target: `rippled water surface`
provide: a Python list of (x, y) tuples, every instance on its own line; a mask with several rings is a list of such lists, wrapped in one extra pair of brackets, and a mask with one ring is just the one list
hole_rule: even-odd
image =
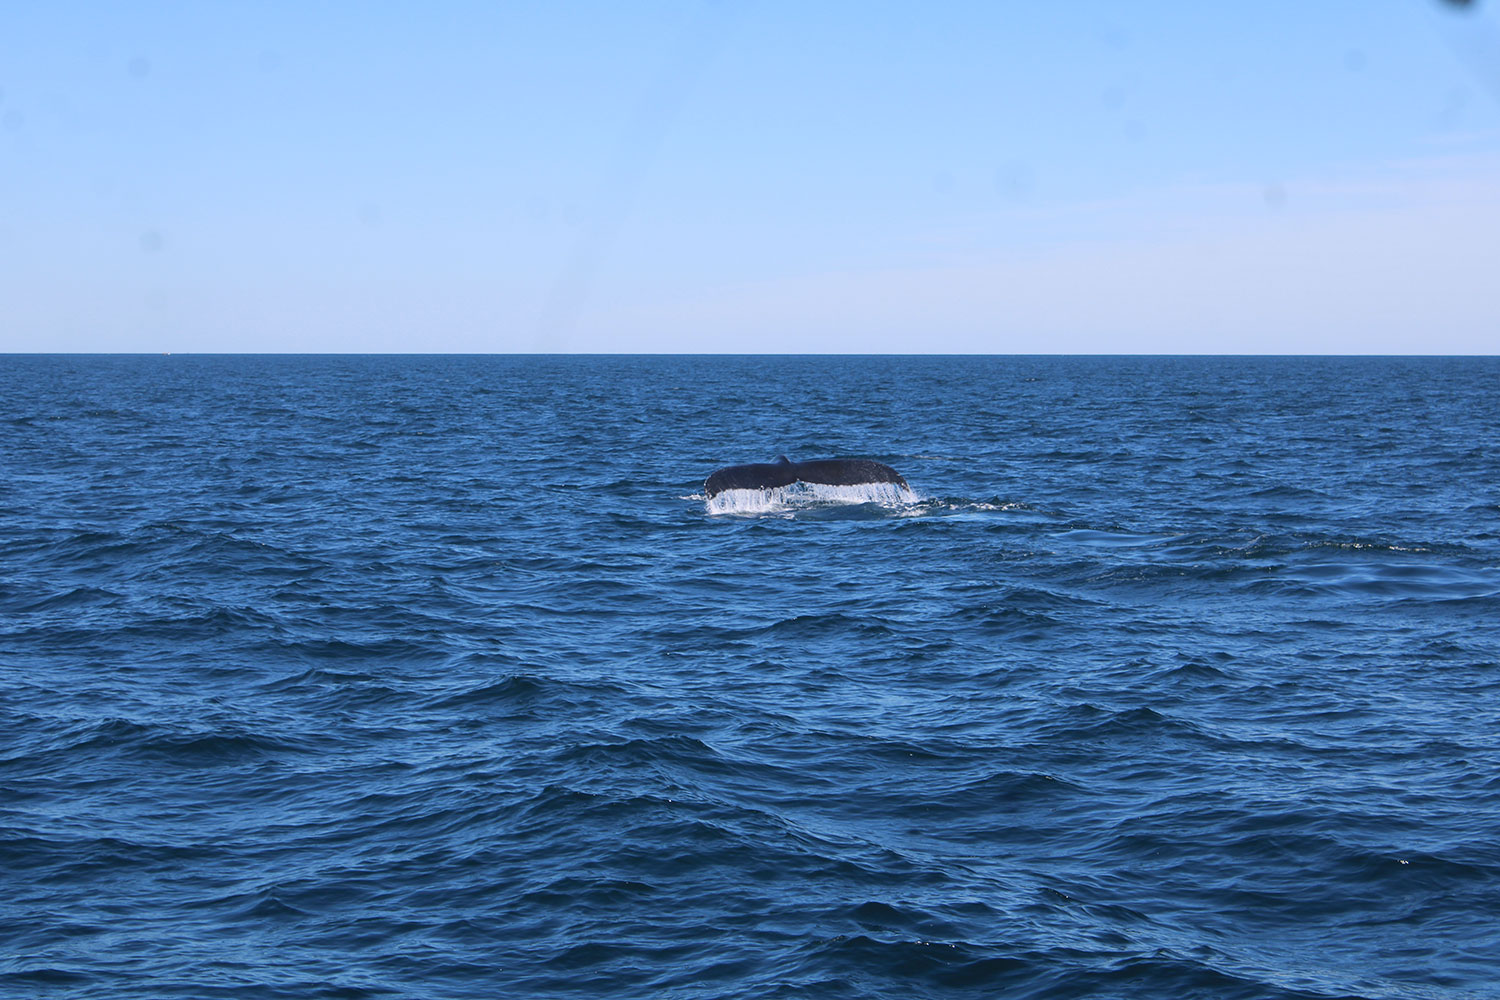
[[(8, 357), (0, 370), (0, 996), (165, 998), (827, 997), (1470, 998), (1500, 996), (1500, 368), (1497, 359)], [(700, 493), (708, 472), (779, 455), (868, 457), (897, 467), (918, 497), (860, 504), (802, 494), (713, 514)]]

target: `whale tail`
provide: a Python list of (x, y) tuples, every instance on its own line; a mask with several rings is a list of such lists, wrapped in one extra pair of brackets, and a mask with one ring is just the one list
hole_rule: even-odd
[(716, 470), (704, 483), (704, 494), (710, 499), (724, 491), (734, 489), (752, 489), (767, 490), (790, 485), (796, 482), (837, 486), (889, 483), (909, 491), (910, 487), (902, 476), (888, 465), (866, 459), (833, 459), (793, 462), (783, 455), (772, 463), (738, 465)]

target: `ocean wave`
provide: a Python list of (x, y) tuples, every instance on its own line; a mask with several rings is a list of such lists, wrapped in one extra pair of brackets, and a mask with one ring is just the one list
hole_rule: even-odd
[[(1499, 982), (1500, 746), (1495, 739), (1500, 585), (1490, 432), (1495, 365), (1480, 359), (172, 358), (17, 359), (0, 376), (9, 411), (36, 419), (7, 427), (0, 593), (0, 928), (12, 944), (0, 994), (106, 997), (893, 997), (953, 996), (1477, 999)], [(911, 496), (798, 493), (725, 517), (681, 487), (723, 455), (773, 453), (886, 455), (923, 490)]]

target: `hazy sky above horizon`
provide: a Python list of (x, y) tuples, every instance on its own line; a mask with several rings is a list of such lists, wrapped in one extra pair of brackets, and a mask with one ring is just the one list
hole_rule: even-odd
[(507, 351), (1133, 353), (1494, 353), (1497, 345), (1496, 234), (1500, 232), (1500, 22), (1491, 3), (1463, 12), (1432, 0), (1339, 0), (1245, 4), (891, 4), (748, 2), (523, 5), (439, 2), (429, 4), (71, 3), (16, 5), (0, 30), (0, 351)]

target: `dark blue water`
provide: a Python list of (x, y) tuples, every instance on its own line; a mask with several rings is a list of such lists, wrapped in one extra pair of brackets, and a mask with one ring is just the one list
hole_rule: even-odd
[[(0, 996), (97, 998), (920, 997), (1472, 998), (1500, 993), (1500, 359), (15, 357), (0, 358)], [(748, 515), (709, 515), (699, 490), (713, 468), (781, 454), (873, 457), (903, 472), (922, 499), (903, 504), (801, 504)]]

